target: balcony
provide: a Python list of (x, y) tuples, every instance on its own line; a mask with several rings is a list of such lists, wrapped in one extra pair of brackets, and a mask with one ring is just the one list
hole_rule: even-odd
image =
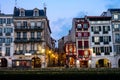
[(32, 31), (42, 31), (43, 30), (42, 26), (36, 26), (32, 27), (33, 26), (29, 27), (29, 30)]
[(11, 36), (11, 34), (12, 33), (8, 32), (4, 34), (7, 36)]
[(26, 38), (15, 38), (14, 42), (17, 43), (28, 43), (30, 41)]
[(10, 43), (5, 43), (5, 46), (10, 46)]
[(0, 32), (0, 36), (3, 36), (2, 32), (1, 34)]
[(15, 30), (16, 31), (42, 31), (43, 29), (43, 27), (41, 26), (34, 26), (26, 27), (28, 26), (23, 26), (17, 27), (16, 25)]
[(37, 52), (36, 50), (30, 50), (29, 53), (34, 54), (38, 53)]
[(16, 31), (28, 31), (29, 29), (29, 27), (22, 26), (18, 27), (16, 25), (15, 30)]
[(30, 37), (29, 42), (41, 42), (44, 41), (40, 38), (31, 38)]
[(116, 39), (115, 42), (116, 43), (120, 43), (120, 39)]
[(26, 50), (19, 50), (17, 51), (16, 49), (14, 55), (23, 55), (29, 51)]

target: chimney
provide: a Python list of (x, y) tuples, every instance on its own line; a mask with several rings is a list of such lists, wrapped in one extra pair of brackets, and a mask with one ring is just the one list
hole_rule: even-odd
[(44, 12), (46, 17), (46, 9), (48, 8), (44, 7)]
[(43, 7), (44, 5), (44, 11), (46, 17), (46, 8), (47, 10), (46, 5), (44, 2)]

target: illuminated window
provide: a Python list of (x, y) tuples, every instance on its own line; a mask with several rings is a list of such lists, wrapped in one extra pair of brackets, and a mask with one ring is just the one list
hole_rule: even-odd
[(114, 14), (114, 19), (117, 20), (118, 19), (118, 15), (116, 14)]
[(20, 65), (19, 61), (16, 61), (16, 66), (19, 66)]
[(77, 28), (78, 30), (82, 28), (82, 25), (81, 24), (77, 24)]
[(99, 37), (94, 37), (94, 41), (97, 42), (99, 42), (99, 40), (100, 42)]

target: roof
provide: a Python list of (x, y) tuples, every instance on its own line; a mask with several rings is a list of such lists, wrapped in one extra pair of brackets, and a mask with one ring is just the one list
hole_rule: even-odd
[(116, 8), (112, 9), (108, 9), (108, 11), (113, 12), (120, 12), (120, 8)]
[(111, 20), (111, 17), (103, 16), (87, 16), (87, 18), (91, 21), (99, 21), (97, 20), (102, 21), (107, 20)]
[[(21, 9), (25, 11), (25, 15), (27, 17), (33, 16), (33, 13), (34, 13), (34, 9), (33, 10), (24, 10), (24, 9)], [(19, 8), (16, 8), (16, 7), (14, 8), (14, 14), (13, 14), (14, 17), (18, 17), (20, 13), (20, 9)], [(39, 16), (46, 16), (44, 10), (40, 10), (38, 8)], [(36, 8), (35, 8), (36, 9)]]

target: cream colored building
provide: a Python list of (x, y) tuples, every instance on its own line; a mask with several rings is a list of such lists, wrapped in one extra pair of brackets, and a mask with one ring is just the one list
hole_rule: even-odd
[(26, 67), (39, 68), (43, 68), (47, 67), (46, 56), (46, 49), (48, 49), (52, 47), (51, 42), (51, 38), (50, 33), (51, 35), (51, 30), (49, 25), (49, 21), (46, 14), (46, 7), (43, 9), (34, 8), (33, 10), (26, 10), (22, 8), (16, 8), (15, 6), (14, 11), (14, 12), (13, 16), (15, 28), (14, 31), (15, 32), (14, 35), (14, 44), (15, 42), (14, 55), (13, 61), (12, 63), (13, 67)]

